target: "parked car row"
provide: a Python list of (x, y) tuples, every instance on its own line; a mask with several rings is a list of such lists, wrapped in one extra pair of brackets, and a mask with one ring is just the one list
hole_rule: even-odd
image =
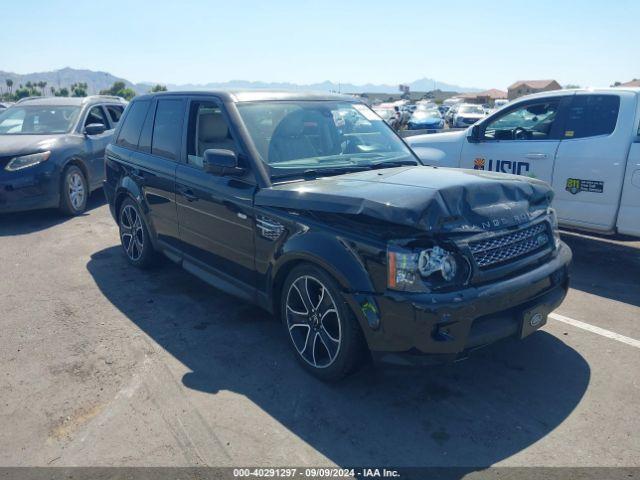
[[(456, 360), (472, 350), (507, 337), (524, 338), (544, 325), (548, 314), (562, 302), (568, 289), (570, 250), (559, 238), (551, 188), (543, 181), (522, 176), (427, 167), (373, 110), (349, 96), (250, 92), (160, 93), (136, 97), (127, 107), (118, 99), (97, 96), (82, 100), (32, 100), (0, 113), (0, 141), (3, 146), (2, 195), (15, 207), (64, 204), (64, 210), (73, 214), (82, 210), (88, 191), (104, 177), (104, 189), (126, 259), (134, 266), (147, 267), (160, 253), (213, 286), (258, 305), (280, 318), (291, 351), (303, 367), (321, 379), (334, 380), (349, 374), (369, 355), (386, 362), (422, 364)], [(83, 201), (77, 202), (79, 187), (83, 187)]]
[(450, 128), (465, 128), (475, 123), (486, 116), (486, 110), (480, 105), (463, 103), (457, 103), (450, 107), (445, 116), (445, 119)]
[(374, 106), (373, 110), (395, 130), (423, 130), (423, 133), (433, 133), (441, 131), (445, 125), (444, 120), (436, 104), (432, 102), (420, 102), (416, 104), (408, 104), (400, 106), (391, 104), (382, 104)]

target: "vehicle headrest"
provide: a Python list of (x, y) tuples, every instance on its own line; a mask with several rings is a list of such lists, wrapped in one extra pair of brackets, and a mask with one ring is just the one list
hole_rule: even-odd
[(293, 137), (300, 136), (303, 132), (305, 125), (305, 112), (302, 110), (298, 110), (289, 114), (279, 123), (273, 136)]
[(225, 139), (228, 135), (228, 127), (221, 113), (206, 113), (201, 115), (200, 115), (198, 123), (198, 140), (204, 142), (213, 142)]

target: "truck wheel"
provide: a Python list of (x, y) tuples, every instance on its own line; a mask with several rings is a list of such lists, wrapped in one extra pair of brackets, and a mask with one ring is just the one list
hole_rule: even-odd
[(89, 192), (88, 183), (81, 169), (74, 165), (69, 165), (64, 170), (62, 175), (60, 197), (60, 209), (65, 215), (76, 216), (82, 214), (86, 209)]
[(295, 267), (285, 281), (281, 294), (281, 315), (286, 334), (297, 358), (304, 368), (323, 381), (336, 381), (353, 372), (360, 364), (366, 351), (366, 345), (359, 325), (350, 308), (343, 299), (335, 280), (322, 270), (310, 264)]
[(140, 268), (145, 268), (149, 266), (153, 263), (155, 253), (151, 244), (149, 233), (143, 220), (139, 209), (135, 201), (127, 197), (122, 204), (118, 216), (118, 223), (122, 248), (129, 263)]

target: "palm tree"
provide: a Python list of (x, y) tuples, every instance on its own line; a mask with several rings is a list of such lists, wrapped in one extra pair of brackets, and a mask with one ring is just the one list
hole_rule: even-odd
[(55, 96), (56, 90), (55, 86), (51, 86), (50, 89), (51, 95), (54, 96)]
[(8, 88), (8, 92), (10, 96), (12, 92), (13, 80), (9, 79), (6, 79), (5, 82)]

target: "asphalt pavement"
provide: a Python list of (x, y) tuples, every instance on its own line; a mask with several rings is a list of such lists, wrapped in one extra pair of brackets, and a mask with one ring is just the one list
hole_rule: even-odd
[(328, 385), (309, 377), (294, 361), (279, 323), (263, 311), (218, 291), (167, 261), (146, 272), (128, 266), (120, 250), (116, 226), (100, 193), (93, 194), (87, 214), (69, 219), (49, 211), (0, 216), (0, 466), (190, 466), (383, 465), (406, 466), (640, 466), (640, 347), (633, 343), (640, 341), (640, 241), (621, 237), (609, 238), (566, 232), (562, 238), (573, 248), (572, 287), (567, 299), (544, 328), (521, 342), (506, 340), (453, 365), (425, 368), (378, 368), (370, 365), (341, 383)]

